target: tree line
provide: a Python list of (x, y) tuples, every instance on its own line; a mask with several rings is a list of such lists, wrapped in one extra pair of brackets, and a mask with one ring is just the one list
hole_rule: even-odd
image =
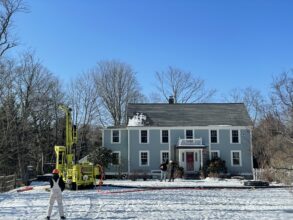
[[(78, 126), (79, 138), (77, 153), (80, 158), (88, 154), (95, 155), (95, 162), (105, 164), (109, 163), (111, 152), (106, 149), (101, 149), (101, 128), (109, 125), (121, 126), (127, 123), (126, 113), (127, 103), (152, 102), (168, 102), (169, 96), (173, 96), (175, 103), (198, 103), (210, 101), (216, 94), (216, 90), (207, 89), (204, 80), (192, 73), (176, 67), (171, 66), (163, 71), (155, 72), (156, 88), (149, 97), (143, 94), (134, 69), (131, 65), (117, 60), (110, 60), (100, 61), (89, 70), (81, 73), (64, 88), (57, 76), (52, 73), (40, 62), (35, 54), (31, 52), (27, 52), (20, 54), (19, 58), (12, 58), (6, 55), (18, 44), (12, 33), (12, 22), (15, 15), (27, 11), (27, 7), (22, 0), (0, 0), (0, 124), (0, 172), (16, 172), (21, 177), (25, 174), (27, 165), (33, 165), (40, 174), (43, 170), (43, 163), (54, 162), (53, 146), (57, 144), (64, 144), (64, 116), (57, 106), (62, 103), (72, 108), (73, 122)], [(293, 145), (293, 125), (292, 121), (293, 113), (293, 70), (276, 75), (272, 80), (270, 92), (264, 96), (256, 88), (235, 89), (225, 96), (221, 102), (244, 102), (252, 119), (253, 131), (253, 152), (256, 166), (263, 168), (271, 167), (281, 170), (292, 170)]]

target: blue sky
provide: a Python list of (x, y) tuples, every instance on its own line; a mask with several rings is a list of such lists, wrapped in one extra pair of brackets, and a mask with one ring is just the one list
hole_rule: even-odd
[(158, 71), (165, 71), (169, 65), (180, 68), (204, 79), (208, 88), (218, 90), (217, 98), (234, 88), (245, 88), (250, 86), (260, 90), (264, 93), (268, 93), (273, 76), (293, 68), (293, 1), (249, 0), (198, 1), (194, 0), (142, 0), (138, 1), (108, 0), (103, 1), (93, 0), (62, 0), (50, 0), (45, 1), (27, 0), (31, 13), (19, 14), (15, 20), (15, 31), (21, 43), (17, 50), (33, 49), (44, 65), (66, 83), (79, 74), (95, 66), (98, 61), (116, 59), (130, 64), (137, 73), (137, 77), (146, 95), (153, 91), (155, 82), (154, 73)]

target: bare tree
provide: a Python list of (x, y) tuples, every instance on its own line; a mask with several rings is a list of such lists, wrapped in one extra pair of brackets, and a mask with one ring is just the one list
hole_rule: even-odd
[(15, 67), (15, 63), (13, 61), (7, 60), (2, 59), (0, 66), (0, 126), (0, 169), (3, 174), (10, 174), (14, 172), (15, 162), (15, 147), (17, 144), (18, 135), (17, 137), (17, 129), (18, 119), (16, 102), (15, 85), (15, 80), (16, 75), (14, 71)]
[(173, 96), (175, 103), (196, 103), (205, 102), (211, 98), (214, 94), (216, 90), (207, 90), (205, 87), (205, 83), (202, 79), (194, 77), (190, 72), (186, 72), (177, 68), (169, 67), (166, 72), (156, 72), (157, 86), (156, 86), (159, 93), (167, 102), (170, 96)]
[(18, 143), (16, 147), (18, 167), (19, 171), (22, 176), (25, 174), (25, 169), (27, 165), (32, 165), (36, 167), (38, 171), (42, 171), (42, 158), (53, 152), (53, 148), (52, 146), (54, 142), (53, 131), (53, 123), (57, 120), (55, 117), (55, 107), (60, 100), (56, 99), (55, 93), (59, 84), (57, 79), (35, 58), (34, 54), (27, 53), (23, 55), (20, 65), (16, 68), (16, 90), (19, 122), (18, 123)]
[(266, 174), (269, 180), (272, 180), (292, 183), (292, 179), (288, 176), (288, 170), (292, 171), (293, 149), (293, 131), (292, 127), (293, 121), (293, 82), (292, 71), (283, 73), (274, 78), (272, 83), (271, 100), (270, 105), (267, 105), (267, 109), (255, 127), (253, 135), (254, 151), (254, 155), (258, 160), (258, 164), (263, 168), (274, 168), (274, 173), (269, 169)]
[(278, 131), (280, 138), (276, 145), (278, 148), (277, 154), (276, 154), (274, 159), (275, 167), (286, 169), (292, 169), (293, 151), (293, 147), (292, 149), (293, 143), (293, 70), (289, 71), (291, 72), (286, 72), (281, 74), (273, 79), (272, 88), (272, 99), (273, 113), (278, 120), (282, 122), (284, 128), (279, 130)]
[(17, 46), (17, 40), (13, 37), (11, 31), (12, 33), (13, 18), (18, 12), (22, 12), (26, 11), (26, 8), (24, 4), (23, 0), (0, 0), (0, 57), (2, 57), (6, 51), (13, 47)]
[(253, 150), (253, 154), (257, 160), (258, 166), (262, 168), (266, 168), (271, 167), (271, 162), (274, 157), (278, 147), (276, 146), (275, 141), (278, 136), (280, 131), (284, 129), (284, 127), (277, 117), (270, 113), (266, 113), (260, 120), (256, 126), (253, 131), (253, 144), (254, 146)]
[(81, 146), (80, 155), (85, 154), (92, 150), (93, 144), (93, 140), (90, 140), (90, 135), (93, 129), (97, 127), (101, 121), (100, 119), (102, 118), (100, 114), (101, 112), (100, 108), (101, 104), (101, 101), (98, 95), (95, 84), (92, 77), (92, 72), (91, 71), (84, 73), (73, 81), (71, 83), (69, 90), (68, 97), (69, 105), (73, 111), (74, 123), (78, 126), (79, 134), (79, 142)]
[(267, 104), (265, 100), (260, 91), (251, 87), (248, 87), (244, 89), (240, 89), (236, 88), (232, 90), (229, 92), (228, 96), (224, 97), (225, 102), (239, 102), (244, 103), (247, 109), (253, 123), (254, 127), (258, 121), (264, 116), (267, 105)]
[(34, 54), (30, 53), (25, 53), (19, 61), (11, 61), (5, 58), (0, 59), (0, 152), (0, 171), (9, 170), (18, 173), (21, 178), (25, 176), (27, 165), (33, 165), (37, 171), (42, 172), (43, 159), (51, 158), (54, 151), (53, 145), (56, 144), (60, 131), (54, 133), (54, 127), (57, 123), (58, 117), (56, 114), (56, 106), (61, 102), (63, 97), (58, 80), (37, 60)]
[(90, 71), (85, 73), (84, 73), (71, 82), (68, 95), (68, 99), (73, 110), (75, 124), (87, 125), (90, 124), (98, 124), (97, 118), (99, 118), (99, 97)]
[(247, 109), (253, 124), (252, 137), (253, 149), (253, 153), (255, 165), (257, 167), (265, 168), (269, 167), (271, 159), (273, 155), (273, 150), (274, 146), (272, 146), (273, 141), (274, 137), (272, 133), (273, 133), (273, 127), (277, 127), (277, 121), (270, 112), (266, 109), (268, 105), (263, 97), (259, 91), (250, 87), (243, 89), (234, 89), (229, 92), (228, 96), (224, 97), (225, 102), (239, 102), (244, 103)]
[(272, 102), (275, 107), (275, 111), (288, 126), (289, 129), (290, 127), (290, 132), (293, 132), (293, 70), (290, 71), (292, 72), (285, 72), (281, 74), (273, 79), (272, 88), (273, 89), (272, 94)]
[(113, 60), (111, 61), (105, 61), (99, 62), (93, 74), (98, 92), (103, 102), (103, 104), (110, 114), (112, 118), (114, 126), (122, 125), (121, 124), (126, 122), (126, 109), (128, 103), (133, 103), (138, 102), (143, 99), (144, 96), (140, 93), (140, 89), (139, 84), (136, 79), (135, 74), (132, 68), (127, 64)]

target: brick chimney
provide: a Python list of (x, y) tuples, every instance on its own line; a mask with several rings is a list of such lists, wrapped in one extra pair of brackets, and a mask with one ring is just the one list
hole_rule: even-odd
[(174, 97), (173, 96), (169, 96), (169, 104), (174, 104)]

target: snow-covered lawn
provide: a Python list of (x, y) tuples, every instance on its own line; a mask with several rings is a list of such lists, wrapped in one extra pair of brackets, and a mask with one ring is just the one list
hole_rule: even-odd
[[(293, 219), (293, 195), (289, 189), (283, 188), (249, 189), (189, 189), (186, 187), (197, 186), (242, 186), (244, 182), (237, 180), (214, 180), (208, 179), (204, 181), (190, 181), (176, 180), (174, 183), (154, 181), (121, 181), (107, 180), (103, 182), (106, 184), (130, 186), (153, 187), (153, 189), (145, 188), (138, 189), (134, 188), (111, 187), (105, 186), (99, 189), (74, 191), (64, 190), (64, 203), (67, 219), (242, 219)], [(49, 194), (44, 188), (48, 188), (48, 184), (34, 183), (34, 189), (29, 191), (18, 193), (16, 190), (0, 194), (0, 219), (6, 220), (13, 219), (44, 219), (46, 216)], [(57, 211), (57, 207), (54, 207), (52, 219), (59, 219)], [(159, 189), (154, 187), (166, 187), (166, 189)], [(180, 190), (173, 187), (182, 187)]]
[[(228, 187), (226, 188), (233, 187), (244, 187), (244, 180), (234, 179), (227, 179), (209, 178), (205, 178), (207, 179), (199, 180), (191, 180), (179, 179), (175, 179), (175, 182), (167, 182), (169, 181), (163, 182), (158, 181), (160, 180), (152, 181), (151, 180), (147, 181), (140, 180), (136, 181), (114, 180), (109, 180), (105, 181), (105, 184), (117, 185), (121, 186), (130, 187), (148, 187), (159, 188), (164, 187), (168, 188), (168, 187), (172, 188), (177, 187)], [(271, 184), (269, 185), (278, 186), (282, 184), (280, 184)]]

